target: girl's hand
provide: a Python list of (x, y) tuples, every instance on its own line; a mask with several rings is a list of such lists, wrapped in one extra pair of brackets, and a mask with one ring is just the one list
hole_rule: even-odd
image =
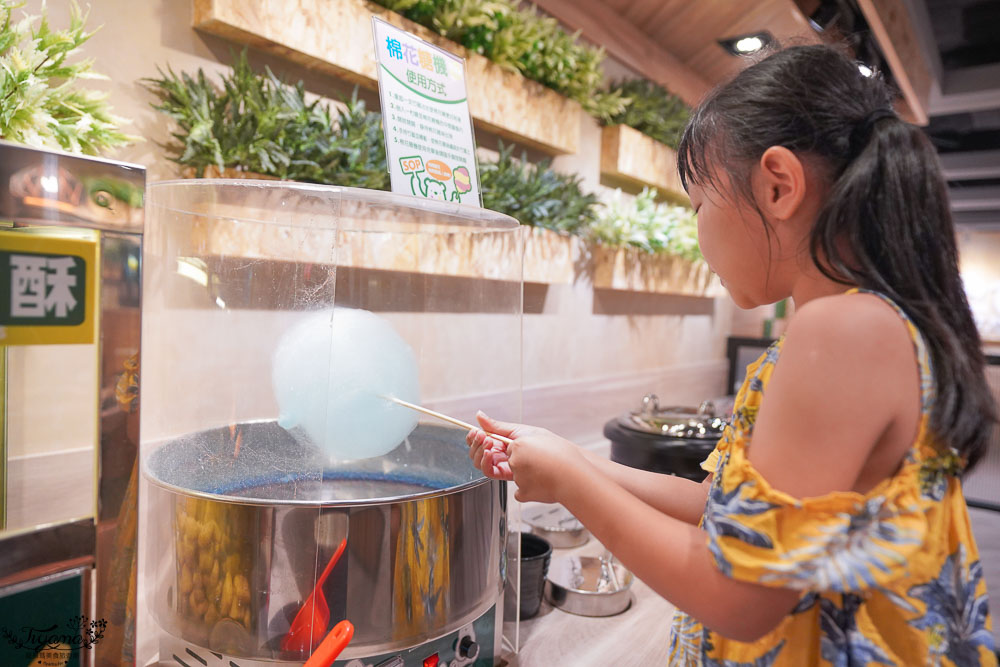
[[(577, 477), (575, 473), (589, 465), (576, 445), (542, 428), (493, 420), (481, 412), (476, 416), (483, 430), (474, 429), (466, 436), (470, 447), (470, 459), (489, 477), (506, 480), (512, 480), (519, 486), (514, 496), (518, 501), (558, 502), (563, 495), (563, 489)], [(514, 440), (510, 445), (490, 437), (490, 433), (504, 436)]]

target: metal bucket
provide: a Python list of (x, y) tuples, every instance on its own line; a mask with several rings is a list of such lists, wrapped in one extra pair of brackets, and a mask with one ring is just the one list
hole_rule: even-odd
[(281, 641), (334, 551), (345, 538), (347, 547), (323, 588), (330, 610), (330, 626), (345, 618), (355, 624), (355, 637), (340, 659), (371, 656), (410, 647), (448, 634), (480, 618), (500, 601), (505, 564), (505, 486), (482, 476), (469, 460), (462, 430), (421, 424), (399, 448), (382, 458), (330, 465), (318, 461), (318, 449), (272, 422), (252, 422), (200, 432), (162, 444), (144, 460), (148, 525), (153, 561), (145, 576), (149, 605), (160, 628), (178, 638), (226, 655), (251, 659), (301, 662), (306, 655), (281, 650)]

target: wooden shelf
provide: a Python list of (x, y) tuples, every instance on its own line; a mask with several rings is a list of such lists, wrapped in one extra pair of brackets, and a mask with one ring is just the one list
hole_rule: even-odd
[(593, 245), (594, 278), (593, 283), (595, 288), (622, 290), (637, 292), (712, 297), (722, 294), (721, 284), (704, 262), (692, 262), (678, 257), (662, 254), (654, 254), (631, 248), (613, 249)]
[(297, 0), (293, 3), (276, 0), (194, 0), (193, 27), (238, 43), (247, 44), (310, 68), (374, 89), (377, 85), (371, 19), (374, 15), (466, 59), (468, 92), (471, 113), (478, 127), (507, 139), (554, 155), (578, 153), (582, 110), (579, 104), (534, 81), (500, 67), (488, 60), (395, 13), (363, 0)]
[(634, 188), (655, 187), (662, 198), (677, 204), (690, 206), (690, 201), (681, 184), (677, 171), (677, 153), (668, 146), (651, 138), (629, 126), (623, 125), (612, 125), (602, 128), (601, 157), (601, 174), (613, 185), (621, 185)]
[[(328, 230), (291, 231), (288, 227), (244, 220), (249, 213), (238, 206), (215, 203), (195, 213), (203, 214), (193, 220), (192, 243), (197, 255), (336, 265), (354, 268), (467, 278), (510, 280), (516, 278), (510, 262), (523, 244), (523, 282), (541, 284), (572, 284), (585, 275), (598, 288), (650, 293), (713, 297), (722, 293), (721, 285), (704, 262), (692, 262), (670, 255), (649, 253), (633, 248), (615, 249), (587, 242), (577, 236), (536, 227), (522, 226), (520, 239), (510, 234), (486, 234), (394, 235), (392, 244), (374, 243), (363, 234)], [(205, 171), (206, 178), (273, 178), (247, 172), (209, 167)], [(194, 169), (183, 171), (186, 178), (193, 177)]]
[[(295, 230), (279, 225), (268, 225), (245, 220), (247, 213), (237, 206), (214, 204), (194, 213), (203, 214), (193, 219), (192, 245), (198, 255), (336, 265), (348, 267), (455, 277), (506, 280), (522, 279), (528, 283), (569, 284), (576, 278), (579, 261), (586, 251), (584, 242), (577, 237), (540, 228), (522, 227), (519, 234), (499, 233), (386, 234), (383, 241), (374, 243), (369, 233), (344, 231), (352, 226), (343, 218), (340, 231), (317, 229)], [(519, 272), (515, 263), (523, 240), (523, 272)]]

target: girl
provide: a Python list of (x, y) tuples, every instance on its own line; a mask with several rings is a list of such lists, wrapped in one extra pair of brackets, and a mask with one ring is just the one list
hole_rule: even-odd
[[(895, 116), (885, 83), (860, 75), (856, 64), (829, 46), (800, 46), (779, 52), (748, 68), (709, 96), (693, 114), (678, 150), (681, 177), (697, 213), (701, 251), (739, 306), (747, 309), (791, 297), (797, 309), (786, 333), (747, 372), (730, 424), (703, 467), (710, 475), (702, 484), (618, 466), (542, 429), (479, 417), (481, 429), (469, 432), (470, 456), (487, 475), (517, 482), (517, 499), (563, 503), (634, 573), (677, 607), (670, 639), (671, 665), (996, 665), (985, 587), (958, 476), (982, 455), (995, 412), (984, 378), (980, 343), (958, 273), (953, 223), (935, 152), (922, 132)], [(488, 433), (514, 439), (506, 447)]]

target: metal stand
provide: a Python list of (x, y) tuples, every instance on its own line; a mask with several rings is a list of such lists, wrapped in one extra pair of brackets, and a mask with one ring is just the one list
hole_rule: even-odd
[[(20, 240), (29, 239), (41, 249), (33, 256), (46, 259), (45, 243), (80, 228), (97, 230), (96, 255), (86, 275), (95, 279), (96, 288), (87, 292), (85, 312), (96, 320), (96, 334), (89, 342), (97, 345), (99, 390), (96, 453), (96, 500), (88, 518), (61, 521), (14, 532), (0, 530), (0, 610), (5, 597), (39, 591), (68, 579), (78, 578), (80, 591), (77, 615), (101, 623), (93, 636), (70, 650), (70, 665), (134, 665), (134, 640), (138, 427), (138, 368), (142, 237), (145, 170), (140, 166), (31, 148), (0, 142), (0, 220), (14, 223), (0, 239), (0, 253)], [(44, 312), (33, 321), (18, 317), (9, 301), (0, 300), (3, 335), (0, 339), (0, 379), (6, 388), (5, 363), (9, 344), (26, 345), (73, 342), (71, 328), (57, 321), (58, 309), (50, 316), (47, 298)], [(0, 390), (3, 435), (0, 444), (0, 507), (6, 507), (3, 474), (8, 470), (7, 393)], [(13, 268), (0, 276), (0, 290), (11, 296)], [(52, 420), (61, 419), (59, 403), (43, 406)], [(51, 618), (62, 629), (72, 618)], [(62, 382), (80, 381), (72, 377), (61, 377)], [(21, 258), (32, 254), (21, 247)]]

